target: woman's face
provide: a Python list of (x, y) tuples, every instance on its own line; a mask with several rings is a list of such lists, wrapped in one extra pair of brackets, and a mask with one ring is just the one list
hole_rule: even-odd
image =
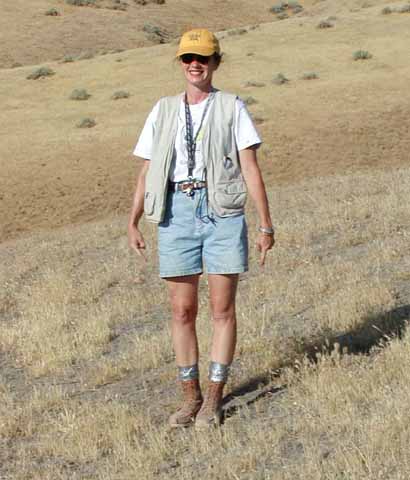
[(218, 67), (216, 60), (213, 56), (207, 57), (194, 54), (185, 54), (180, 57), (180, 61), (183, 72), (188, 83), (194, 86), (202, 88), (211, 85), (213, 73)]

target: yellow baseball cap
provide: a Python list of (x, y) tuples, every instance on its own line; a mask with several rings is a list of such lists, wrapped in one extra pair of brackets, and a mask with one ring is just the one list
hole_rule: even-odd
[(219, 42), (215, 35), (206, 29), (193, 29), (183, 34), (180, 41), (178, 51), (176, 55), (178, 57), (184, 54), (190, 53), (205, 56), (210, 56), (215, 53), (220, 53), (220, 47)]

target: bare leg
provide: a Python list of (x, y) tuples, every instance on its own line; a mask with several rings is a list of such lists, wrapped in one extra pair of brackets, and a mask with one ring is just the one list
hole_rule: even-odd
[(198, 345), (196, 331), (196, 319), (198, 308), (198, 287), (199, 275), (190, 275), (192, 276), (175, 277), (166, 279), (168, 285), (171, 303), (172, 311), (171, 332), (174, 350), (176, 357), (176, 364), (181, 367), (184, 366), (190, 366), (198, 363)]
[(210, 295), (210, 300), (213, 325), (213, 337), (210, 357), (212, 361), (228, 365), (232, 362), (236, 344), (236, 321), (235, 300), (239, 274), (222, 275), (218, 274), (209, 274), (208, 279)]
[(236, 344), (236, 322), (235, 301), (238, 279), (238, 274), (223, 275), (217, 274), (209, 274), (208, 278), (210, 295), (210, 300), (213, 325), (213, 333), (209, 371), (209, 380), (203, 403), (195, 419), (195, 425), (197, 429), (208, 428), (212, 425), (216, 426), (220, 425), (222, 416), (222, 405), (223, 391), (227, 378), (229, 366), (232, 362)]

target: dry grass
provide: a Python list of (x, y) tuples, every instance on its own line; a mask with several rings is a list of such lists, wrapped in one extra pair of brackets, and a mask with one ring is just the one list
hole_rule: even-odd
[[(408, 480), (410, 473), (408, 404), (410, 400), (409, 355), (410, 338), (406, 329), (410, 316), (410, 246), (407, 108), (403, 103), (408, 87), (408, 21), (405, 15), (380, 16), (380, 7), (391, 2), (321, 1), (303, 2), (306, 14), (250, 30), (246, 35), (220, 34), (226, 56), (216, 86), (246, 95), (257, 95), (259, 102), (251, 107), (255, 116), (266, 120), (261, 126), (265, 142), (260, 152), (277, 232), (277, 243), (263, 272), (257, 266), (257, 253), (251, 249), (251, 271), (241, 277), (237, 306), (239, 339), (229, 384), (224, 426), (216, 432), (169, 431), (165, 422), (178, 403), (168, 320), (170, 315), (165, 286), (158, 280), (155, 227), (143, 225), (148, 245), (146, 264), (127, 249), (124, 210), (129, 208), (135, 164), (129, 157), (138, 130), (158, 94), (174, 93), (181, 88), (180, 72), (170, 64), (175, 44), (140, 49), (109, 55), (71, 64), (53, 64), (56, 75), (32, 82), (25, 79), (32, 67), (1, 71), (2, 121), (8, 138), (1, 145), (0, 239), (12, 239), (0, 245), (0, 478), (10, 480), (94, 479), (99, 480), (156, 479), (303, 480)], [(172, 33), (192, 25), (188, 2), (168, 0), (164, 6), (130, 4), (127, 13), (59, 5), (62, 15), (48, 19), (44, 12), (51, 2), (35, 0), (23, 5), (20, 0), (5, 8), (0, 23), (21, 14), (16, 32), (1, 36), (0, 64), (7, 65), (18, 57), (47, 60), (86, 50), (92, 54), (102, 46), (84, 25), (105, 26), (104, 47), (126, 48), (130, 24), (135, 42), (135, 13), (141, 25), (165, 12), (158, 25)], [(211, 334), (205, 277), (201, 281), (199, 324), (202, 376), (205, 380)], [(245, 6), (250, 22), (248, 2), (207, 2), (204, 6), (208, 19), (210, 3), (219, 9), (210, 28), (237, 27), (240, 9)], [(66, 94), (80, 84), (94, 93), (88, 102), (70, 102)], [(368, 48), (375, 55), (371, 62), (352, 62), (351, 51)], [(273, 73), (284, 70), (292, 81), (280, 88), (270, 84)], [(336, 14), (335, 28), (325, 32), (315, 28), (319, 19)], [(90, 114), (98, 120), (94, 129), (75, 129), (76, 122)], [(121, 88), (131, 92), (127, 102), (112, 102), (109, 95)], [(263, 0), (254, 4), (251, 15), (272, 17)], [(25, 52), (21, 33), (35, 27), (37, 35)], [(53, 42), (51, 30), (57, 27), (60, 36), (70, 31), (70, 42)], [(301, 73), (319, 70), (320, 80), (304, 83)], [(257, 227), (251, 207), (248, 218), (251, 242)], [(112, 15), (124, 22), (120, 34)], [(87, 44), (72, 22), (88, 35)], [(243, 83), (262, 85), (254, 91)]]
[[(228, 390), (240, 400), (243, 392), (257, 389), (259, 384), (271, 383), (273, 389), (254, 402), (229, 410), (222, 431), (199, 433), (192, 430), (173, 432), (165, 427), (168, 414), (176, 407), (175, 370), (167, 318), (169, 314), (165, 286), (156, 280), (155, 232), (151, 225), (145, 225), (149, 262), (143, 263), (127, 250), (123, 217), (4, 244), (0, 250), (2, 262), (2, 327), (0, 341), (3, 376), (0, 385), (0, 431), (9, 451), (1, 456), (0, 473), (7, 478), (88, 478), (92, 479), (175, 478), (238, 479), (344, 479), (407, 478), (409, 474), (408, 435), (409, 376), (407, 372), (409, 337), (405, 332), (396, 338), (409, 314), (409, 225), (406, 201), (410, 184), (410, 170), (329, 177), (276, 188), (269, 193), (278, 231), (278, 243), (264, 271), (259, 273), (253, 250), (251, 271), (241, 279), (238, 301), (239, 341)], [(203, 278), (198, 325), (202, 355), (201, 372), (205, 379), (206, 355), (211, 333)], [(251, 237), (254, 230), (253, 215), (249, 216)], [(275, 395), (273, 386), (285, 387)]]

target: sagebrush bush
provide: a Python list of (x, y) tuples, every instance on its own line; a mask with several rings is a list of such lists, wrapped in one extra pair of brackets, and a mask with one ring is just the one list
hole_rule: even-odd
[(250, 80), (252, 81), (246, 81), (242, 83), (242, 86), (245, 87), (264, 87), (266, 84), (264, 82), (254, 81)]
[(280, 73), (279, 73), (273, 77), (272, 82), (273, 83), (279, 85), (281, 85), (289, 82), (289, 79), (286, 78), (284, 74)]
[(372, 54), (369, 52), (365, 50), (358, 50), (353, 53), (353, 58), (355, 61), (360, 60), (365, 60), (370, 59), (372, 58)]
[(237, 28), (235, 29), (230, 30), (227, 32), (229, 36), (235, 35), (241, 35), (246, 33), (249, 31), (245, 28)]
[(27, 76), (26, 78), (35, 80), (41, 78), (54, 75), (55, 73), (51, 68), (47, 67), (40, 67)]
[(79, 121), (76, 125), (77, 128), (91, 128), (95, 126), (96, 125), (96, 121), (93, 118), (87, 117)]
[(321, 20), (317, 26), (318, 29), (324, 29), (331, 28), (335, 25), (328, 20)]
[(45, 15), (48, 16), (56, 16), (60, 15), (58, 11), (54, 8), (51, 8), (45, 12)]
[(74, 62), (75, 58), (71, 55), (66, 55), (61, 59), (61, 63), (70, 63)]
[(143, 30), (146, 34), (146, 38), (151, 41), (157, 43), (164, 43), (166, 42), (168, 38), (168, 33), (163, 30), (159, 27), (151, 24), (149, 23), (145, 23), (142, 28)]
[(305, 72), (302, 77), (302, 79), (306, 80), (310, 80), (317, 79), (319, 78), (318, 74), (315, 72)]
[(386, 7), (382, 9), (381, 13), (384, 15), (391, 14), (393, 11), (391, 7)]
[(96, 0), (65, 0), (65, 3), (76, 6), (92, 6), (96, 5)]
[(282, 12), (278, 14), (277, 17), (278, 20), (284, 20), (289, 18), (289, 16), (286, 12)]
[(274, 5), (276, 6), (272, 6), (269, 10), (271, 13), (278, 14), (282, 12), (283, 12), (284, 8), (282, 5)]
[(251, 96), (246, 96), (248, 97), (243, 98), (244, 103), (248, 106), (253, 105), (259, 102), (255, 99), (255, 98)]
[(113, 4), (106, 7), (108, 9), (114, 10), (125, 11), (127, 10), (128, 5), (127, 3), (122, 1), (123, 0), (113, 0)]
[(410, 5), (405, 5), (401, 7), (400, 7), (398, 11), (400, 13), (410, 13)]
[(71, 100), (75, 100), (82, 101), (86, 100), (92, 96), (86, 91), (88, 90), (84, 89), (76, 89), (74, 90), (73, 90), (69, 97)]
[(294, 1), (290, 0), (288, 3), (288, 8), (292, 9), (303, 8), (298, 1)]
[(121, 90), (115, 92), (114, 93), (111, 98), (114, 100), (130, 98), (128, 97), (130, 96), (129, 92)]

